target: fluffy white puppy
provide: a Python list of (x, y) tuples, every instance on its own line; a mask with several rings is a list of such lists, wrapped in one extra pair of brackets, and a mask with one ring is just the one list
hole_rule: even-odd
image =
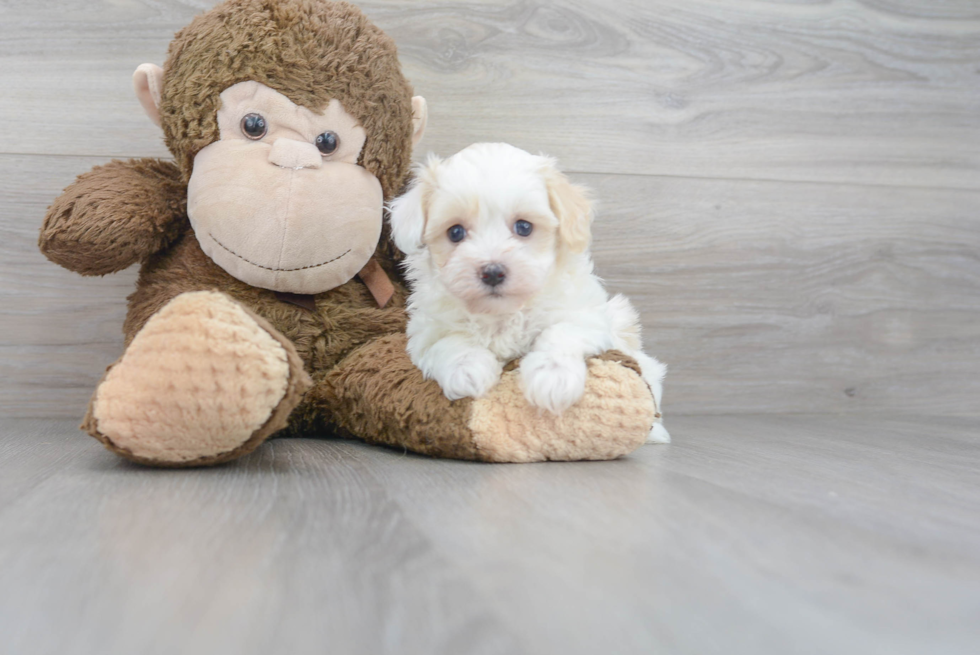
[[(586, 358), (615, 348), (636, 359), (660, 409), (665, 365), (642, 352), (638, 314), (623, 295), (610, 297), (595, 274), (588, 250), (593, 208), (585, 190), (570, 183), (550, 158), (532, 155), (508, 144), (474, 144), (444, 161), (431, 155), (427, 163), (418, 167), (412, 188), (390, 204), (393, 241), (406, 255), (406, 273), (414, 288), (408, 302), (408, 353), (426, 378), (435, 380), (449, 399), (482, 396), (498, 382), (505, 362), (521, 357), (520, 374), (526, 399), (533, 405), (558, 414), (582, 398), (587, 375)], [(652, 428), (648, 442), (669, 442), (669, 435), (658, 420)]]

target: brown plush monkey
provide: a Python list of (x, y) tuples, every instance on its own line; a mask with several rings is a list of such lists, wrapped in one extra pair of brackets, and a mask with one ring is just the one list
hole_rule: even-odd
[(590, 376), (583, 400), (557, 419), (527, 406), (513, 371), (486, 397), (449, 402), (434, 382), (424, 381), (405, 354), (405, 290), (383, 219), (383, 205), (406, 185), (412, 146), (424, 132), (427, 110), (402, 76), (393, 42), (351, 5), (314, 0), (230, 0), (193, 20), (171, 43), (165, 68), (143, 64), (133, 76), (137, 95), (151, 119), (161, 127), (176, 163), (158, 160), (114, 161), (80, 176), (51, 206), (41, 231), (40, 250), (54, 262), (85, 275), (104, 275), (140, 262), (141, 271), (124, 326), (127, 350), (107, 371), (93, 397), (82, 427), (119, 455), (154, 466), (212, 465), (248, 453), (274, 432), (325, 430), (432, 455), (490, 461), (525, 461), (615, 458), (642, 445), (656, 414), (652, 397), (632, 361), (615, 352), (589, 360)]

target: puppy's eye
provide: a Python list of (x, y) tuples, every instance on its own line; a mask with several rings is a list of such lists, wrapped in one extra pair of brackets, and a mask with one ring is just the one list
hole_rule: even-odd
[(339, 136), (335, 132), (327, 131), (316, 137), (315, 143), (320, 152), (325, 155), (333, 154), (338, 149), (340, 142)]
[(529, 222), (525, 220), (517, 220), (514, 225), (514, 231), (517, 235), (522, 237), (526, 237), (530, 235), (533, 229), (533, 225)]
[(241, 128), (246, 137), (253, 140), (261, 139), (267, 132), (267, 123), (262, 115), (255, 113), (250, 113), (243, 117), (241, 121)]
[(461, 242), (465, 238), (466, 234), (466, 230), (463, 226), (459, 225), (455, 225), (448, 229), (448, 236), (450, 240), (455, 243)]

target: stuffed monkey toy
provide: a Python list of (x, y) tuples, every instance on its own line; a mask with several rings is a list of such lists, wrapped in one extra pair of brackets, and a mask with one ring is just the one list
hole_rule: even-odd
[(328, 432), (435, 456), (503, 462), (616, 458), (643, 444), (657, 413), (635, 362), (614, 351), (592, 359), (583, 400), (557, 418), (527, 406), (512, 365), (488, 396), (449, 402), (435, 382), (424, 380), (405, 354), (406, 291), (384, 220), (384, 205), (406, 186), (413, 147), (426, 125), (426, 106), (403, 77), (392, 40), (348, 3), (319, 0), (229, 0), (196, 18), (173, 38), (164, 68), (144, 63), (134, 74), (134, 87), (145, 112), (161, 129), (174, 161), (147, 159), (111, 162), (82, 175), (50, 206), (40, 234), (39, 248), (51, 261), (84, 275), (106, 275), (140, 262), (140, 273), (124, 324), (125, 352), (102, 376), (81, 427), (121, 457), (153, 466), (215, 465), (250, 452), (271, 435)]

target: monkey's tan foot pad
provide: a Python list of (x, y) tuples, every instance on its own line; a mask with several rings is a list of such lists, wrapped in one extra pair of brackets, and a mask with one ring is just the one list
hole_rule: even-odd
[(468, 425), (482, 459), (501, 462), (568, 461), (581, 460), (609, 460), (628, 454), (644, 443), (657, 416), (654, 399), (648, 386), (639, 375), (639, 367), (635, 361), (614, 350), (587, 361), (589, 373), (582, 399), (558, 416), (531, 406), (526, 401), (520, 385), (519, 370), (510, 370), (504, 373), (499, 383), (485, 396), (473, 402)]
[(248, 453), (274, 432), (286, 426), (289, 414), (312, 383), (292, 345), (262, 319), (219, 292), (191, 292), (177, 296), (147, 322), (130, 344), (121, 359), (108, 369), (92, 400), (82, 428), (103, 442), (109, 449), (129, 459), (156, 466), (188, 466), (214, 464)]

